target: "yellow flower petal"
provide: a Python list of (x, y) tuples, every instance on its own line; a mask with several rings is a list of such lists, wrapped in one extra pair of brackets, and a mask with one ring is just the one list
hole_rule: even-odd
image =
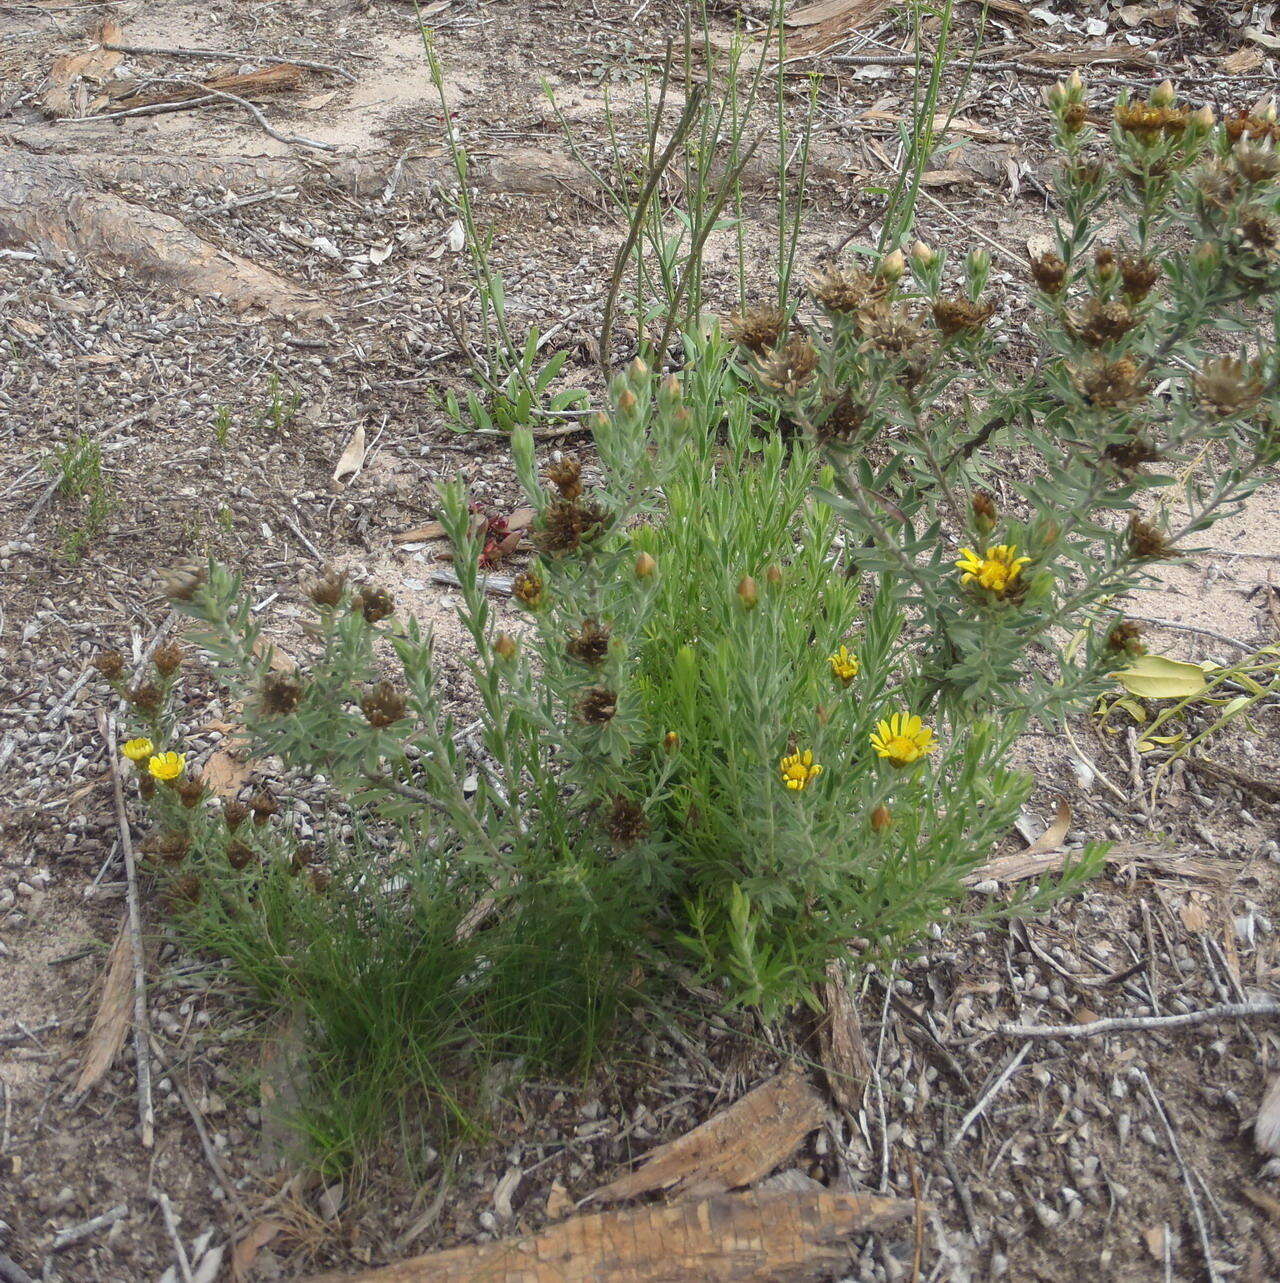
[(149, 738), (141, 737), (130, 740), (123, 745), (121, 750), (124, 756), (133, 763), (140, 763), (153, 755), (155, 751), (155, 746)]
[(148, 769), (152, 777), (163, 782), (168, 782), (176, 779), (181, 776), (185, 768), (185, 755), (170, 751), (151, 756), (148, 761)]

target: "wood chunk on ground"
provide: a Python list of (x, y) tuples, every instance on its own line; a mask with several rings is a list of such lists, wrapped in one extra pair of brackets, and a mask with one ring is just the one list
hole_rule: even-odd
[(788, 1070), (754, 1089), (740, 1100), (676, 1140), (656, 1147), (636, 1170), (596, 1190), (590, 1197), (598, 1201), (616, 1201), (665, 1190), (674, 1198), (696, 1198), (753, 1184), (788, 1159), (807, 1134), (822, 1124), (826, 1116), (826, 1104), (802, 1073)]
[(664, 1206), (651, 1205), (578, 1217), (534, 1235), (444, 1250), (358, 1274), (328, 1273), (312, 1278), (308, 1283), (673, 1283), (676, 1279), (709, 1283), (784, 1283), (789, 1280), (826, 1278), (849, 1269), (856, 1256), (855, 1235), (889, 1229), (914, 1214), (914, 1201), (824, 1191), (803, 1193), (750, 1191)]

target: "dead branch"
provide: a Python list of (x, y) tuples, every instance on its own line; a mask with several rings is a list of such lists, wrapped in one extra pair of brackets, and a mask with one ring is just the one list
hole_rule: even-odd
[(102, 44), (102, 48), (125, 54), (145, 56), (162, 56), (210, 60), (225, 60), (256, 64), (286, 64), (336, 75), (352, 83), (357, 83), (357, 78), (339, 66), (289, 57), (220, 50), (126, 44), (110, 42)]
[(1175, 1029), (1236, 1019), (1280, 1015), (1280, 999), (1259, 999), (1250, 1002), (1224, 1003), (1196, 1011), (1166, 1016), (1139, 1016), (1108, 1018), (1075, 1025), (1042, 1026), (1002, 1025), (999, 1031), (1002, 1035), (1014, 1038), (1068, 1039), (1097, 1036), (1126, 1031), (1165, 1032)]

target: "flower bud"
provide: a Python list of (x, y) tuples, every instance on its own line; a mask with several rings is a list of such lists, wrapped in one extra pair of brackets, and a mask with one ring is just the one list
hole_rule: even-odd
[(1204, 270), (1210, 270), (1216, 267), (1221, 257), (1221, 248), (1213, 242), (1206, 241), (1200, 243), (1194, 252), (1193, 260), (1197, 268)]
[(893, 822), (892, 812), (885, 805), (880, 804), (872, 812), (870, 818), (871, 827), (877, 832), (883, 832), (889, 828)]
[(634, 571), (636, 578), (642, 580), (652, 577), (657, 567), (657, 562), (648, 552), (641, 552), (635, 561)]
[(663, 746), (665, 751), (669, 754), (673, 754), (679, 749), (681, 741), (679, 734), (674, 731), (669, 731), (664, 735)]
[(991, 260), (990, 253), (985, 249), (973, 249), (968, 255), (966, 261), (967, 271), (974, 277), (985, 277), (989, 271)]
[(925, 272), (934, 264), (937, 258), (937, 253), (921, 240), (917, 240), (911, 248), (911, 260), (913, 268), (919, 272)]
[(678, 403), (682, 398), (682, 387), (680, 381), (672, 374), (668, 374), (662, 381), (659, 390), (660, 401), (665, 405), (672, 405)]
[(1277, 120), (1276, 102), (1273, 96), (1264, 96), (1254, 105), (1249, 114), (1269, 124), (1274, 124)]
[(900, 250), (895, 249), (881, 260), (877, 268), (877, 275), (888, 283), (893, 284), (901, 279), (906, 269), (906, 259)]
[(1066, 83), (1059, 81), (1046, 89), (1044, 95), (1046, 104), (1053, 110), (1057, 111), (1064, 107), (1068, 101), (1068, 92)]
[(630, 380), (637, 383), (646, 381), (650, 375), (650, 368), (644, 360), (637, 356), (629, 364), (627, 368), (627, 374)]
[(493, 650), (503, 660), (510, 661), (517, 654), (517, 643), (509, 634), (504, 631), (498, 633), (493, 643)]
[(771, 563), (767, 568), (765, 574), (766, 583), (772, 588), (777, 588), (781, 586), (783, 582), (783, 575), (779, 566), (775, 563)]
[(971, 506), (975, 528), (982, 534), (988, 534), (993, 528), (999, 515), (993, 497), (985, 491), (977, 491), (972, 495)]
[(1215, 127), (1217, 120), (1215, 112), (1208, 105), (1204, 105), (1191, 114), (1189, 119), (1191, 124), (1200, 130), (1207, 131)]
[(1174, 87), (1171, 81), (1166, 79), (1151, 92), (1149, 100), (1151, 105), (1159, 107), (1170, 107), (1174, 105), (1176, 98)]
[(590, 429), (594, 434), (605, 430), (609, 427), (610, 419), (602, 412), (598, 412), (591, 416), (588, 421)]
[(740, 580), (737, 586), (737, 594), (744, 608), (748, 610), (755, 608), (758, 602), (758, 590), (756, 582), (750, 575), (744, 575)]
[(634, 414), (639, 404), (637, 396), (628, 388), (624, 388), (617, 398), (617, 408), (623, 414), (629, 416)]
[(1084, 93), (1085, 87), (1085, 83), (1082, 78), (1078, 69), (1074, 69), (1066, 82), (1066, 88), (1069, 96), (1077, 99)]

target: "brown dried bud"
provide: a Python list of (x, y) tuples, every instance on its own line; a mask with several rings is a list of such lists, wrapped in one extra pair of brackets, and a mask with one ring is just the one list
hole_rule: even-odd
[(316, 854), (314, 846), (310, 844), (299, 844), (295, 849), (290, 857), (289, 870), (291, 874), (296, 875), (312, 865)]
[(783, 583), (783, 574), (781, 569), (776, 563), (772, 563), (766, 568), (765, 575), (766, 584), (772, 589), (780, 588)]
[(542, 528), (535, 536), (535, 543), (541, 552), (555, 554), (577, 551), (583, 543), (593, 541), (607, 529), (610, 520), (607, 511), (597, 503), (556, 499), (547, 505), (542, 517)]
[(994, 527), (998, 518), (998, 510), (994, 498), (987, 491), (974, 491), (971, 501), (971, 509), (975, 528), (982, 534), (989, 533)]
[(725, 327), (725, 334), (732, 341), (746, 348), (759, 357), (776, 348), (787, 330), (788, 318), (784, 310), (775, 306), (764, 306), (750, 309), (730, 317)]
[(615, 716), (617, 707), (617, 694), (605, 686), (593, 686), (586, 689), (578, 699), (575, 709), (575, 716), (579, 722), (589, 725), (605, 725)]
[(518, 647), (516, 640), (503, 630), (496, 635), (493, 644), (493, 649), (499, 658), (505, 661), (510, 661), (515, 657)]
[(172, 600), (188, 602), (192, 600), (196, 592), (204, 583), (207, 577), (207, 567), (197, 563), (185, 563), (161, 572), (161, 589), (164, 595)]
[(1280, 249), (1280, 223), (1263, 208), (1255, 205), (1242, 210), (1239, 217), (1238, 228), (1241, 239), (1255, 251), (1268, 257)]
[(203, 782), (197, 778), (186, 776), (176, 784), (176, 790), (182, 806), (188, 809), (193, 809), (201, 803), (206, 795), (207, 790)]
[(515, 576), (512, 583), (512, 593), (516, 600), (530, 610), (535, 609), (541, 603), (544, 585), (542, 579), (533, 571), (522, 571)]
[(109, 681), (114, 681), (120, 678), (124, 670), (124, 656), (117, 650), (100, 651), (92, 661), (92, 666), (105, 678)]
[(1280, 173), (1280, 155), (1273, 144), (1243, 140), (1234, 146), (1232, 156), (1236, 169), (1248, 183), (1266, 183)]
[(877, 832), (884, 832), (893, 824), (893, 815), (887, 806), (880, 804), (871, 812), (870, 823), (873, 830)]
[(175, 641), (171, 641), (157, 648), (153, 656), (153, 664), (162, 677), (170, 677), (180, 668), (186, 656), (185, 648), (179, 643)]
[(1065, 283), (1067, 274), (1067, 264), (1057, 253), (1047, 252), (1031, 260), (1031, 273), (1038, 287), (1047, 294), (1055, 294), (1061, 291)]
[(651, 578), (657, 569), (657, 562), (648, 552), (641, 552), (637, 558), (634, 567), (635, 577), (640, 580)]
[(678, 733), (674, 731), (668, 731), (665, 735), (663, 741), (664, 750), (669, 754), (673, 754), (679, 749), (681, 741)]
[(982, 329), (994, 313), (996, 304), (989, 300), (983, 303), (976, 303), (962, 297), (940, 297), (933, 302), (932, 310), (935, 323), (944, 336), (951, 337), (964, 333), (973, 333)]
[(310, 875), (310, 880), (313, 891), (317, 894), (325, 894), (330, 888), (332, 884), (332, 876), (326, 869), (313, 869)]
[(1218, 358), (1207, 362), (1194, 380), (1200, 403), (1218, 416), (1227, 417), (1243, 413), (1253, 408), (1262, 396), (1264, 385), (1254, 366), (1236, 358)]
[(256, 826), (264, 826), (271, 818), (279, 812), (279, 804), (271, 793), (264, 789), (253, 795), (249, 800), (248, 804), (253, 814), (253, 821)]
[(1064, 131), (1070, 135), (1078, 134), (1087, 122), (1088, 112), (1086, 104), (1079, 102), (1071, 102), (1064, 107), (1061, 118)]
[(155, 714), (160, 708), (162, 701), (162, 693), (153, 683), (145, 683), (130, 688), (125, 696), (128, 701), (145, 714)]
[(228, 861), (232, 868), (238, 871), (242, 870), (255, 861), (255, 853), (249, 846), (239, 841), (233, 841), (228, 845), (226, 853)]
[(174, 879), (170, 884), (168, 890), (170, 900), (174, 907), (180, 908), (197, 904), (201, 898), (202, 888), (200, 878), (194, 874), (186, 874)]
[(572, 659), (589, 666), (597, 666), (603, 663), (608, 653), (611, 631), (608, 626), (600, 623), (594, 619), (587, 618), (578, 632), (570, 635), (566, 647), (566, 654)]
[(1139, 641), (1142, 630), (1141, 625), (1131, 620), (1121, 620), (1112, 627), (1107, 636), (1107, 646), (1109, 650), (1136, 655), (1140, 655), (1146, 652), (1146, 647)]
[(291, 713), (297, 708), (303, 693), (302, 685), (285, 673), (277, 672), (269, 672), (264, 676), (261, 686), (261, 706), (263, 711), (270, 715), (286, 715)]
[(1162, 456), (1160, 451), (1138, 432), (1132, 432), (1124, 440), (1108, 445), (1104, 451), (1104, 458), (1123, 472), (1130, 473), (1144, 464), (1158, 461)]
[(1110, 247), (1100, 246), (1095, 250), (1094, 257), (1095, 266), (1100, 277), (1105, 280), (1113, 278), (1117, 270), (1116, 255)]
[(743, 608), (749, 610), (754, 609), (758, 603), (759, 597), (756, 581), (749, 575), (745, 575), (740, 579), (736, 591)]
[(230, 800), (223, 804), (223, 815), (224, 821), (229, 831), (234, 833), (250, 814), (250, 808), (240, 801)]
[(406, 703), (403, 697), (389, 681), (382, 681), (366, 689), (360, 705), (362, 713), (371, 726), (381, 729), (389, 726), (405, 717)]
[(1120, 259), (1120, 272), (1125, 295), (1131, 302), (1137, 302), (1146, 297), (1159, 279), (1161, 274), (1161, 268), (1159, 264), (1144, 256), (1132, 256), (1126, 255)]
[(1141, 516), (1133, 515), (1128, 527), (1128, 544), (1130, 556), (1135, 559), (1168, 558), (1173, 552), (1164, 533), (1156, 526)]
[(394, 614), (394, 600), (391, 594), (382, 588), (367, 583), (360, 586), (352, 600), (353, 609), (360, 613), (368, 624), (375, 624)]
[(138, 777), (138, 786), (140, 795), (144, 799), (149, 799), (154, 796), (156, 789), (156, 781), (148, 774), (140, 774)]
[(582, 465), (574, 455), (564, 455), (550, 466), (547, 473), (547, 478), (557, 489), (563, 499), (571, 501), (581, 496), (583, 492), (581, 480)]
[(909, 356), (918, 348), (925, 334), (917, 317), (905, 308), (884, 300), (868, 305), (859, 312), (856, 323), (859, 335), (864, 339), (864, 346), (890, 355)]
[(630, 846), (643, 839), (649, 834), (649, 823), (642, 808), (631, 800), (619, 795), (614, 798), (606, 818), (605, 825), (606, 831), (613, 843), (619, 846)]
[(346, 586), (347, 573), (338, 571), (331, 567), (327, 567), (322, 575), (309, 581), (305, 588), (310, 599), (318, 607), (329, 609), (337, 607), (341, 602)]

